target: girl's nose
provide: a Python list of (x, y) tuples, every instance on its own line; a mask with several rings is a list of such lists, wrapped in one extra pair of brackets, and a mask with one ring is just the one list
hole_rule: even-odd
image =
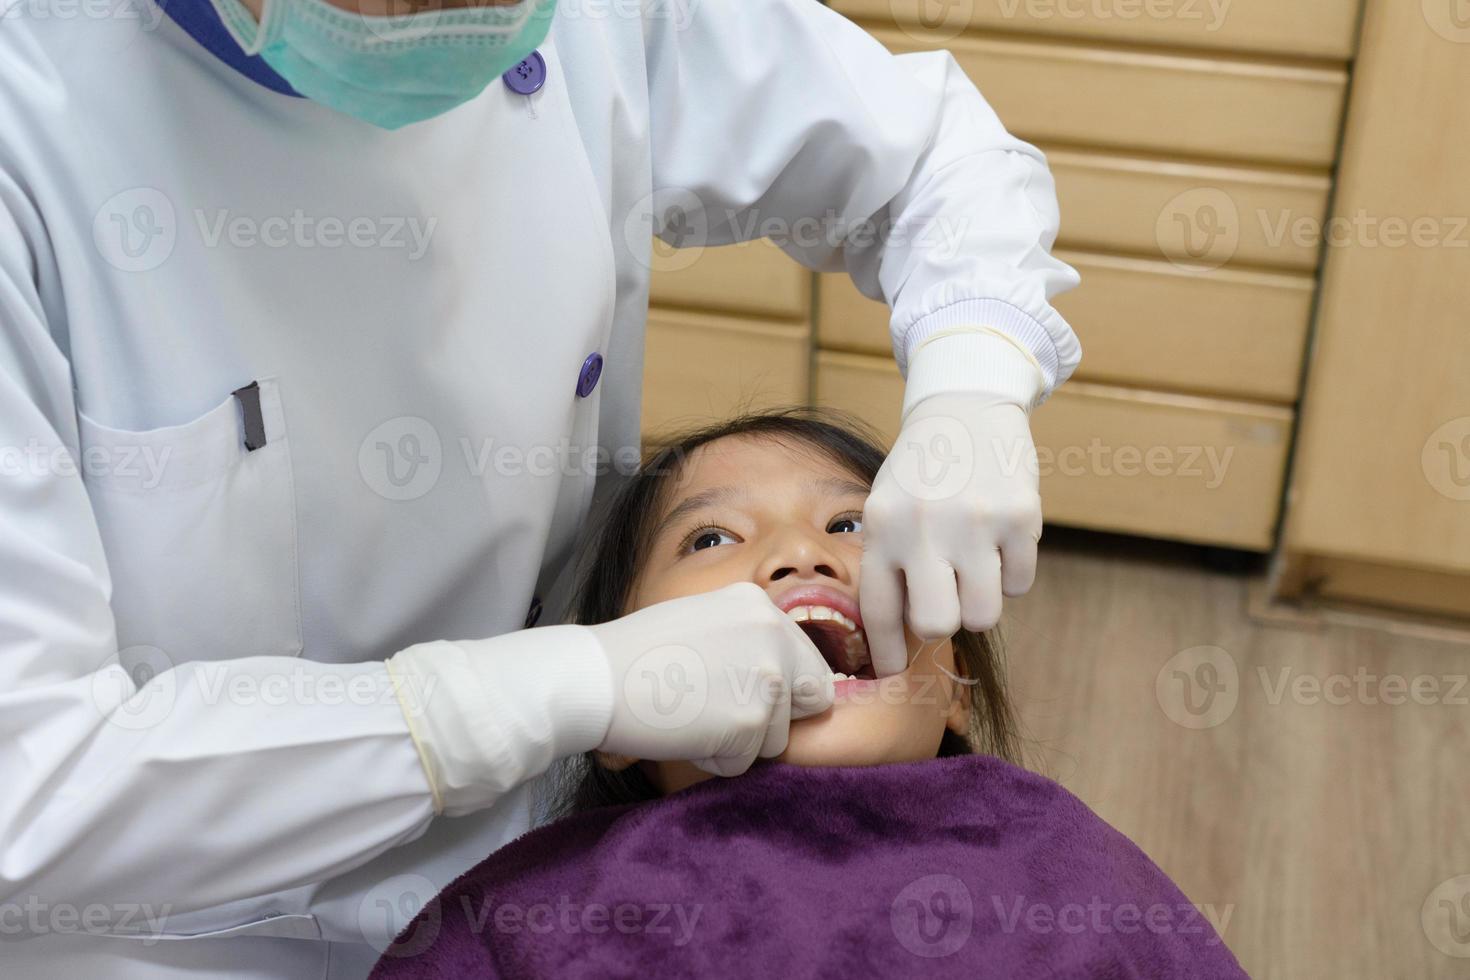
[(846, 566), (831, 541), (832, 535), (792, 527), (772, 539), (759, 573), (761, 583), (766, 583), (789, 579), (830, 580), (847, 583), (850, 578)]

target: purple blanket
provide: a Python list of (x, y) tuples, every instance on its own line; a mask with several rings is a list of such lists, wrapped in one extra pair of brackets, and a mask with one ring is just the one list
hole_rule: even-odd
[(567, 819), (525, 835), (462, 876), (422, 911), (374, 968), (374, 980), (509, 978), (993, 977), (998, 978), (1239, 978), (1245, 975), (1212, 925), (1148, 857), (1058, 784), (991, 757), (970, 756), (872, 768), (810, 769), (768, 763), (737, 779), (715, 779), (655, 803), (608, 808)]

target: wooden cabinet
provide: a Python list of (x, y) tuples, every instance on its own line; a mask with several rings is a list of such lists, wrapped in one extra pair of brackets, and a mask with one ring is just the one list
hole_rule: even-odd
[(1314, 594), (1470, 615), (1470, 227), (1470, 110), (1458, 90), (1470, 73), (1470, 34), (1447, 19), (1437, 24), (1417, 3), (1369, 0), (1334, 213), (1342, 232), (1327, 259), (1276, 583), (1278, 595)]
[[(1359, 0), (1232, 0), (1222, 18), (1208, 1), (1171, 6), (1174, 16), (1103, 17), (1099, 6), (1050, 0), (835, 0), (835, 6), (895, 52), (948, 48), (1014, 133), (1044, 149), (1055, 176), (1062, 218), (1057, 253), (1082, 273), (1082, 286), (1056, 302), (1083, 342), (1082, 366), (1033, 416), (1037, 442), (1060, 463), (1042, 479), (1048, 521), (1263, 551), (1275, 545), (1295, 424), (1359, 17)], [(844, 275), (810, 276), (768, 244), (704, 250), (692, 263), (654, 276), (645, 418), (652, 431), (677, 418), (704, 417), (741, 407), (804, 399), (854, 412), (892, 437), (901, 403), (886, 306), (862, 296)], [(1078, 470), (1059, 464), (1083, 452), (1131, 460), (1134, 453), (1175, 466), (1168, 474), (1091, 461)], [(1207, 470), (1211, 453), (1224, 469), (1214, 484), (1177, 472), (1191, 452)], [(1188, 9), (1211, 19), (1190, 21)]]

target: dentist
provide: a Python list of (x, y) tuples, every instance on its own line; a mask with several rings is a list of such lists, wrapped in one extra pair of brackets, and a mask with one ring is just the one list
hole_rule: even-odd
[(894, 56), (814, 0), (523, 0), (421, 7), (401, 17), (372, 0), (166, 0), (103, 1), (0, 0), (0, 973), (9, 978), (359, 978), (419, 905), (530, 822), (536, 778), (556, 759), (595, 748), (737, 773), (784, 748), (789, 721), (828, 708), (832, 679), (813, 646), (753, 585), (662, 604), (605, 626), (553, 625), (567, 593), (571, 553), (595, 501), (637, 463), (643, 332), (653, 236), (708, 246), (815, 221), (823, 234), (775, 236), (806, 267), (847, 271), (864, 292), (891, 304), (893, 350), (907, 377), (902, 434), (869, 499), (860, 602), (879, 674), (905, 668), (904, 621), (922, 638), (987, 627), (1032, 583), (1042, 518), (1027, 414), (1076, 368), (1079, 342), (1048, 301), (1078, 278), (1049, 254), (1059, 218), (1043, 156), (1010, 136), (947, 53)]

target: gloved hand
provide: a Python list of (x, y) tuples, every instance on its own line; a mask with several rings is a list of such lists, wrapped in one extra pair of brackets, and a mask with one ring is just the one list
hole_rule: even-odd
[(906, 411), (897, 441), (880, 471), (864, 510), (864, 552), (861, 565), (860, 603), (876, 675), (881, 677), (907, 668), (904, 617), (916, 635), (925, 640), (948, 638), (960, 628), (979, 631), (994, 627), (1001, 613), (1002, 597), (1024, 595), (1034, 580), (1042, 517), (1037, 459), (1026, 407), (989, 394), (968, 393), (936, 393), (919, 401)]
[(786, 749), (790, 721), (823, 712), (832, 705), (834, 682), (831, 670), (805, 633), (754, 583), (738, 583), (713, 592), (657, 603), (617, 620), (589, 627), (605, 652), (612, 671), (614, 704), (610, 726), (600, 750), (641, 759), (691, 761), (702, 770), (719, 775), (735, 775), (747, 770), (757, 757), (774, 757)]

